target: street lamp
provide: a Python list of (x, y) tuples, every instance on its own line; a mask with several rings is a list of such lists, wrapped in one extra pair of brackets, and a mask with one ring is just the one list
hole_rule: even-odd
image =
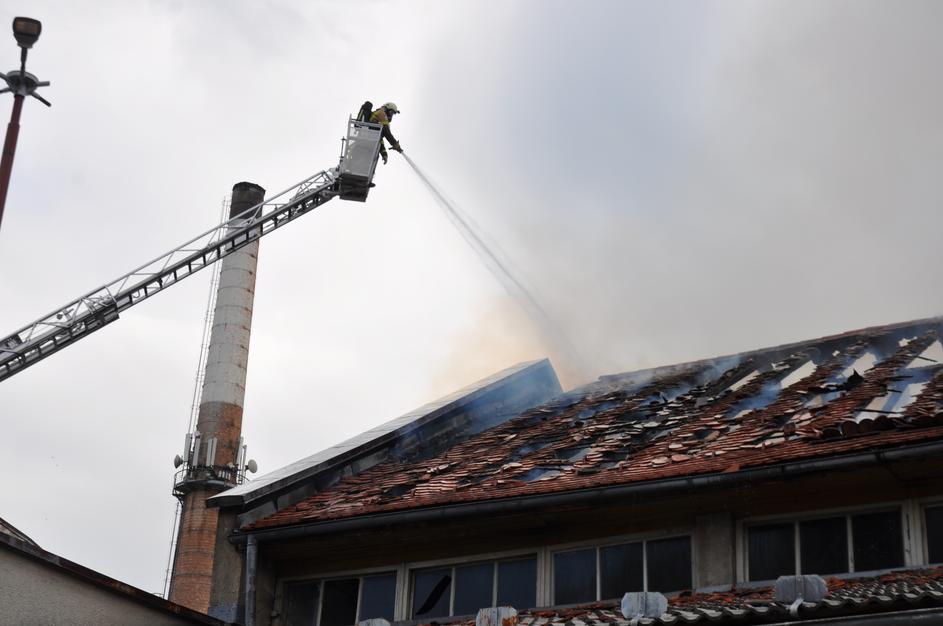
[(25, 67), (28, 50), (35, 44), (41, 33), (41, 22), (35, 19), (23, 17), (15, 17), (12, 26), (14, 37), (21, 50), (21, 62), (20, 69), (11, 71), (6, 74), (0, 73), (0, 78), (8, 84), (0, 93), (11, 92), (14, 96), (14, 104), (5, 139), (0, 166), (0, 223), (2, 223), (3, 211), (9, 185), (19, 129), (19, 122), (23, 101), (26, 96), (32, 96), (47, 106), (52, 106), (49, 102), (35, 92), (37, 88), (50, 85), (48, 81), (39, 81), (35, 75), (25, 72)]

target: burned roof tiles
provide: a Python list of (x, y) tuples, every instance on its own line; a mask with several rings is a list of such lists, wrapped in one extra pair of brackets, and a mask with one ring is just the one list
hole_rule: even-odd
[(253, 524), (252, 528), (265, 528), (437, 505), (567, 491), (675, 477), (728, 471), (918, 442), (943, 437), (943, 365), (925, 356), (943, 334), (943, 318), (875, 328), (729, 357), (600, 378), (597, 382), (567, 393), (455, 445), (434, 458), (416, 461), (391, 460), (346, 478), (331, 487)]

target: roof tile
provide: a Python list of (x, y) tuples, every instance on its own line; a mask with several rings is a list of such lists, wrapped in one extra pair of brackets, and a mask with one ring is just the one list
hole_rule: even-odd
[[(642, 372), (601, 377), (599, 381), (563, 395), (454, 446), (433, 459), (388, 461), (343, 479), (322, 492), (252, 524), (257, 529), (446, 504), (558, 492), (709, 473), (730, 472), (794, 461), (903, 445), (943, 438), (943, 365), (914, 359), (943, 334), (943, 317), (906, 324), (869, 329), (808, 342)], [(883, 413), (861, 413), (875, 398), (900, 393), (901, 381), (926, 382), (915, 401), (899, 410)], [(865, 372), (842, 373), (864, 354), (873, 353), (878, 360)], [(811, 361), (816, 367), (806, 376), (782, 388), (779, 382)]]

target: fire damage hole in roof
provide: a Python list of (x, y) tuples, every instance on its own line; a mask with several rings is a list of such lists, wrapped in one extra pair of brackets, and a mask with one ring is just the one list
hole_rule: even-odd
[(873, 419), (880, 415), (901, 415), (908, 406), (915, 402), (927, 385), (931, 377), (927, 372), (913, 378), (902, 387), (894, 388), (889, 388), (885, 394), (872, 399), (867, 406), (859, 411), (854, 418), (857, 422), (869, 419)]
[(385, 490), (383, 494), (384, 497), (396, 498), (406, 494), (414, 489), (412, 484), (398, 484), (400, 485), (395, 485)]
[(779, 384), (781, 389), (785, 389), (802, 380), (812, 375), (817, 368), (814, 362), (810, 359), (795, 369), (783, 378)]
[(590, 406), (581, 410), (577, 415), (577, 419), (585, 420), (607, 411), (624, 407), (627, 402), (624, 400), (608, 400), (596, 405)]
[(553, 443), (550, 441), (537, 441), (526, 444), (514, 451), (510, 456), (511, 459), (516, 461), (527, 457), (546, 448)]
[[(805, 390), (800, 390), (799, 393), (808, 397), (802, 407), (810, 409), (821, 409), (833, 401), (841, 397), (847, 392), (855, 388), (864, 381), (864, 377), (853, 367), (843, 369), (841, 373), (837, 374), (828, 382), (823, 385), (811, 386)], [(861, 361), (860, 357), (855, 363)]]
[(596, 465), (600, 469), (607, 469), (615, 467), (623, 463), (630, 457), (634, 450), (634, 448), (628, 447), (625, 447), (617, 449), (603, 450), (600, 462)]
[(847, 379), (851, 378), (854, 372), (861, 375), (867, 372), (879, 362), (877, 355), (873, 352), (869, 350), (862, 354), (852, 363), (845, 368), (841, 373), (841, 377)]
[(641, 402), (642, 405), (647, 405), (652, 407), (662, 405), (666, 405), (674, 401), (692, 390), (692, 386), (689, 382), (679, 381), (671, 384), (662, 386), (648, 394)]
[(558, 459), (570, 462), (576, 462), (580, 461), (586, 457), (590, 450), (590, 446), (583, 446), (585, 447), (570, 448), (558, 450), (554, 452), (554, 456)]
[(728, 387), (727, 386), (727, 390), (731, 392), (735, 392), (739, 390), (748, 384), (760, 375), (760, 371), (755, 369), (744, 377), (739, 379)]
[(907, 366), (908, 368), (919, 367), (940, 363), (943, 363), (943, 346), (938, 338), (929, 346), (911, 361)]
[(775, 380), (764, 384), (758, 393), (734, 404), (725, 414), (734, 419), (738, 419), (751, 412), (764, 409), (775, 401), (778, 397), (781, 390), (779, 383)]
[(515, 478), (524, 482), (533, 482), (541, 480), (549, 480), (563, 473), (561, 469), (554, 467), (537, 467)]

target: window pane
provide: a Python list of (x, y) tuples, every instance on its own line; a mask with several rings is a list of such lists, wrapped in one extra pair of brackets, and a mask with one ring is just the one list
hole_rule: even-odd
[(795, 552), (793, 523), (751, 527), (748, 532), (749, 580), (770, 580), (775, 579), (782, 575), (795, 575)]
[(367, 577), (363, 579), (362, 585), (359, 621), (376, 618), (384, 618), (392, 623), (394, 616), (394, 610), (396, 577), (395, 573)]
[(286, 620), (286, 626), (314, 626), (316, 622), (318, 599), (318, 582), (304, 582), (302, 583), (286, 583), (284, 587), (284, 598), (283, 603)]
[(324, 582), (324, 592), (323, 605), (321, 611), (320, 626), (348, 626), (356, 623), (356, 614), (359, 579), (332, 580)]
[(476, 615), (479, 609), (493, 606), (493, 586), (494, 563), (487, 563), (456, 567), (456, 583), (453, 615)]
[(901, 517), (899, 510), (889, 512), (875, 513), (852, 516), (852, 528), (855, 572), (898, 567), (903, 566), (903, 551)]
[(554, 604), (571, 604), (596, 601), (596, 549), (586, 549), (554, 554)]
[(820, 575), (841, 573), (849, 571), (848, 559), (847, 522), (845, 517), (833, 518), (801, 522), (799, 526), (800, 540), (801, 574), (816, 574)]
[(664, 593), (692, 588), (692, 565), (690, 536), (646, 542), (646, 551), (648, 578), (648, 590)]
[(536, 604), (536, 558), (529, 558), (522, 560), (510, 561), (498, 563), (498, 577), (497, 606), (511, 606), (517, 609), (533, 608)]
[(943, 507), (937, 507), (927, 508), (925, 512), (926, 520), (926, 528), (928, 552), (928, 559), (929, 563), (936, 563), (943, 562)]
[(420, 571), (414, 574), (413, 607), (413, 618), (424, 617), (437, 617), (450, 615), (451, 573), (451, 568)]
[(631, 544), (605, 547), (600, 549), (601, 593), (601, 599), (621, 599), (625, 593), (643, 590), (643, 568), (642, 545), (640, 542)]

